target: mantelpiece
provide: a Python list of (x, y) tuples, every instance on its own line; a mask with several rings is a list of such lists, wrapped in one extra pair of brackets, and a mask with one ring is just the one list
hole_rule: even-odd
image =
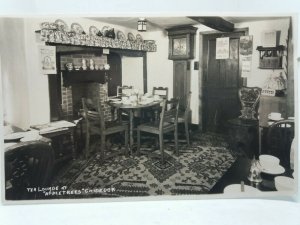
[(137, 41), (133, 41), (116, 39), (105, 37), (94, 36), (85, 34), (75, 34), (71, 32), (59, 31), (61, 30), (42, 29), (35, 32), (40, 34), (40, 40), (49, 44), (54, 45), (59, 44), (77, 46), (85, 46), (102, 48), (119, 49), (134, 50), (138, 51), (151, 52), (156, 52), (157, 48), (155, 41), (151, 40)]

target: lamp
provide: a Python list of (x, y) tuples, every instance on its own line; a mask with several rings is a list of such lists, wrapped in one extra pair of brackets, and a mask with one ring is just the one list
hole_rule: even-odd
[(141, 32), (145, 32), (147, 29), (147, 22), (145, 18), (139, 18), (138, 22), (137, 23), (137, 30)]

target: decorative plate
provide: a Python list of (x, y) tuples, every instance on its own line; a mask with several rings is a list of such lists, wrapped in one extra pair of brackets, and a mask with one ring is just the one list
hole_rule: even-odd
[(92, 36), (96, 36), (98, 34), (99, 30), (98, 28), (94, 26), (90, 26), (89, 30), (89, 34)]
[(58, 25), (58, 29), (61, 31), (68, 31), (69, 29), (65, 21), (61, 20), (62, 19), (58, 19), (54, 22)]
[(81, 25), (77, 23), (72, 23), (71, 26), (71, 30), (77, 34), (82, 34), (84, 31)]
[(43, 22), (40, 24), (40, 28), (43, 29), (49, 29), (49, 22)]
[(104, 26), (101, 31), (102, 34), (105, 38), (108, 30), (109, 31), (111, 28), (108, 26)]
[(136, 41), (139, 42), (143, 42), (143, 37), (139, 34), (137, 34), (136, 37)]
[(126, 36), (125, 35), (122, 31), (118, 31), (117, 34), (117, 39), (122, 40), (122, 41), (126, 40)]
[(130, 31), (128, 34), (128, 40), (132, 42), (133, 41), (135, 41), (135, 37)]

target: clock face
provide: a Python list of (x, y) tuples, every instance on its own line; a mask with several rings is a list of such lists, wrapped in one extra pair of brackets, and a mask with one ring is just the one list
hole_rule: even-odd
[(187, 53), (187, 38), (178, 38), (173, 40), (173, 55), (186, 55)]

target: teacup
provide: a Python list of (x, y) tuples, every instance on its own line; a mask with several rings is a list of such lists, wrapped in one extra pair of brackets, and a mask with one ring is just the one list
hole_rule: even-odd
[(66, 67), (69, 71), (72, 70), (73, 70), (73, 64), (71, 63), (66, 63)]
[(274, 120), (278, 119), (281, 119), (281, 113), (273, 112), (272, 111), (269, 115), (270, 120), (271, 119), (276, 119)]
[(260, 163), (263, 168), (273, 168), (279, 165), (280, 161), (277, 157), (270, 155), (260, 155), (259, 158)]

